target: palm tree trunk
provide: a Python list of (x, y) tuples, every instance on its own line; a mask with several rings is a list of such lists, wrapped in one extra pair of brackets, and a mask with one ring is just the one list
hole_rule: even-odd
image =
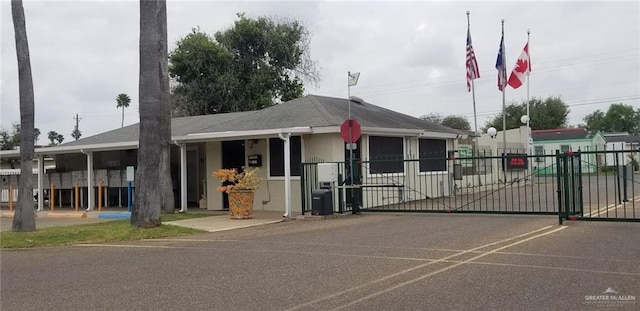
[(131, 224), (135, 227), (155, 227), (160, 225), (160, 212), (167, 209), (169, 203), (173, 212), (173, 200), (171, 182), (169, 158), (170, 131), (165, 128), (170, 121), (169, 110), (168, 94), (164, 94), (165, 90), (163, 74), (169, 76), (166, 69), (168, 66), (166, 28), (166, 0), (140, 0), (140, 65), (139, 88), (140, 130), (138, 158), (138, 170), (136, 174), (136, 194), (131, 216)]
[(19, 185), (18, 201), (12, 224), (12, 231), (35, 231), (36, 227), (35, 221), (33, 197), (33, 173), (32, 173), (34, 150), (34, 98), (33, 85), (28, 44), (24, 11), (21, 0), (12, 0), (11, 6), (14, 25), (18, 68), (20, 108), (21, 144), (20, 148), (21, 160), (21, 171), (19, 181)]
[(122, 122), (121, 127), (125, 126), (124, 125), (124, 108), (126, 107), (122, 106)]
[(168, 44), (166, 0), (161, 0), (158, 18), (158, 24), (160, 45), (161, 49), (160, 54), (160, 95), (162, 107), (161, 120), (160, 124), (162, 134), (168, 144), (163, 145), (161, 164), (159, 167), (159, 173), (166, 178), (162, 178), (161, 193), (163, 199), (162, 208), (162, 213), (174, 213), (175, 209), (175, 205), (172, 180), (170, 168), (171, 160), (170, 144), (171, 136), (171, 114), (170, 91), (169, 81), (168, 58)]

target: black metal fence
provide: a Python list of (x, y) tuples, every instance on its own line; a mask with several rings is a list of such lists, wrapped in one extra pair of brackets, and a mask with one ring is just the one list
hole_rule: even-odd
[(580, 168), (587, 167), (591, 169), (587, 172), (582, 171), (577, 176), (568, 178), (575, 184), (572, 194), (563, 193), (567, 207), (563, 206), (560, 219), (600, 220), (623, 221), (640, 221), (640, 150), (618, 150), (614, 151), (589, 151), (561, 154), (562, 161), (567, 163), (567, 167), (574, 165)]
[(499, 155), (486, 155), (462, 158), (448, 157), (394, 160), (356, 161), (354, 166), (352, 183), (350, 163), (303, 163), (301, 180), (302, 202), (302, 213), (312, 212), (313, 191), (323, 187), (331, 189), (334, 212), (339, 213), (352, 212), (357, 203), (359, 211), (392, 212), (445, 212), (520, 214), (540, 214), (559, 215), (561, 219), (622, 219), (631, 220), (640, 218), (640, 194), (637, 161), (638, 151), (605, 151), (528, 155), (515, 151)]

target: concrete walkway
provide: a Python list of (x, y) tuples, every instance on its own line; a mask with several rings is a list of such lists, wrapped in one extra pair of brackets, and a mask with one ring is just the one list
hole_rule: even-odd
[(251, 219), (232, 219), (225, 215), (197, 218), (175, 221), (163, 222), (163, 224), (167, 224), (174, 225), (202, 230), (209, 232), (213, 232), (237, 229), (275, 223), (281, 222), (285, 219), (282, 212), (274, 211), (254, 211), (253, 218)]

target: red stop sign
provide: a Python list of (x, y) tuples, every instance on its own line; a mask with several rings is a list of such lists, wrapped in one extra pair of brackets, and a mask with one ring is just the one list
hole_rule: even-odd
[(340, 128), (340, 132), (341, 136), (346, 143), (355, 143), (361, 136), (361, 127), (359, 123), (354, 119), (348, 119), (343, 122)]

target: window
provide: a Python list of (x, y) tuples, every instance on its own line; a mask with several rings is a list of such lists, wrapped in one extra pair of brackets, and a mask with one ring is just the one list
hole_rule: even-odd
[(536, 156), (535, 161), (538, 162), (544, 162), (544, 158), (539, 155), (544, 155), (544, 147), (542, 146), (535, 146), (534, 148), (534, 152)]
[(571, 150), (570, 145), (560, 145), (560, 152), (563, 153), (567, 152)]
[[(279, 138), (269, 138), (269, 154), (270, 176), (275, 177), (284, 176), (284, 142)], [(300, 176), (300, 168), (302, 160), (301, 144), (301, 140), (300, 136), (290, 136), (290, 168), (291, 176)]]
[(390, 173), (400, 173), (404, 172), (403, 139), (402, 137), (369, 136), (369, 153), (370, 165), (369, 169), (371, 174)]
[(420, 172), (431, 172), (446, 171), (446, 161), (447, 156), (446, 149), (446, 140), (438, 139), (419, 139), (419, 158)]

